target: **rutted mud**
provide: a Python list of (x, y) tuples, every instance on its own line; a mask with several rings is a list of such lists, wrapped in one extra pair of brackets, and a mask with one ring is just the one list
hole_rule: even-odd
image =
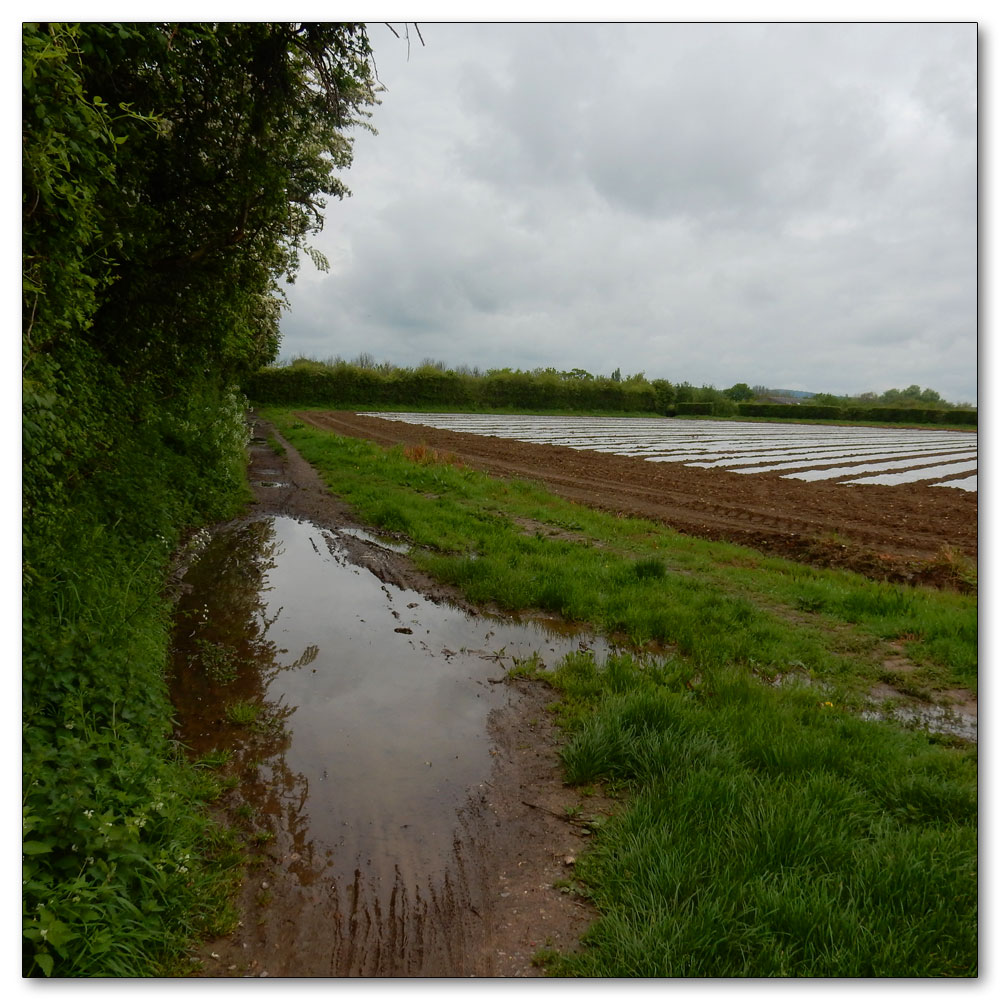
[(306, 412), (297, 415), (304, 421), (343, 435), (371, 439), (383, 445), (422, 444), (453, 454), (465, 464), (490, 473), (535, 480), (557, 495), (603, 510), (662, 521), (687, 534), (736, 542), (773, 554), (816, 565), (849, 568), (877, 579), (966, 587), (959, 560), (976, 560), (978, 541), (978, 499), (975, 493), (916, 484), (854, 487), (783, 479), (777, 472), (748, 476), (724, 470), (687, 467), (678, 463), (654, 463), (638, 458), (461, 433), (344, 412)]
[[(178, 737), (196, 756), (229, 754), (215, 773), (232, 786), (220, 803), (259, 855), (243, 888), (241, 925), (230, 938), (209, 943), (202, 954), (203, 974), (213, 976), (520, 976), (536, 974), (530, 958), (541, 946), (572, 948), (592, 916), (578, 900), (556, 889), (587, 828), (566, 818), (579, 797), (562, 786), (544, 688), (507, 679), (505, 669), (537, 652), (549, 664), (576, 647), (604, 644), (551, 622), (515, 622), (472, 610), (415, 571), (394, 545), (350, 524), (343, 509), (291, 449), (280, 459), (257, 441), (250, 475), (258, 500), (250, 515), (216, 533), (185, 571), (179, 603), (173, 690), (178, 714)], [(589, 802), (584, 812), (592, 816), (603, 804)]]

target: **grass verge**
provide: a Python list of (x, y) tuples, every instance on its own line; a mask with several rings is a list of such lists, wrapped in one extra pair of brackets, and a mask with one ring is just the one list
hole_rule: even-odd
[(800, 683), (770, 688), (730, 665), (695, 676), (683, 660), (652, 665), (621, 655), (599, 667), (588, 654), (567, 658), (550, 681), (564, 696), (560, 711), (569, 736), (562, 755), (570, 784), (613, 783), (626, 791), (627, 808), (601, 827), (592, 850), (579, 859), (574, 876), (601, 913), (577, 955), (547, 955), (548, 970), (559, 975), (631, 977), (961, 977), (977, 975), (977, 806), (975, 749), (942, 747), (926, 735), (867, 720)]

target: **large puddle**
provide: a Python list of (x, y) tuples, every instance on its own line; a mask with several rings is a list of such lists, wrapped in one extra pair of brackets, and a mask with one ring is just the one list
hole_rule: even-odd
[[(350, 558), (364, 532), (331, 531), (281, 515), (225, 527), (215, 534), (186, 571), (176, 619), (173, 691), (181, 740), (198, 757), (227, 760), (218, 774), (239, 779), (228, 803), (255, 842), (268, 848), (286, 882), (301, 888), (301, 913), (322, 900), (328, 926), (318, 932), (328, 953), (315, 968), (306, 962), (270, 974), (366, 975), (374, 965), (392, 975), (384, 957), (358, 958), (359, 934), (379, 935), (374, 925), (394, 912), (401, 928), (392, 945), (398, 973), (428, 972), (406, 949), (424, 949), (420, 941), (402, 943), (413, 930), (399, 914), (454, 888), (458, 817), (471, 792), (489, 779), (492, 759), (487, 715), (517, 696), (503, 676), (518, 660), (538, 655), (547, 666), (580, 646), (607, 649), (590, 635), (463, 611), (388, 583)], [(316, 952), (316, 932), (292, 926), (285, 933)], [(283, 919), (296, 923), (294, 905)], [(370, 930), (358, 931), (359, 913)]]

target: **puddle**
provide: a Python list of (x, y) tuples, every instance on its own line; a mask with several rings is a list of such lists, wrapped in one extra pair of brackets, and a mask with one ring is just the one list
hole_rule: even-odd
[(345, 527), (339, 529), (339, 534), (358, 539), (386, 550), (402, 554), (408, 553), (410, 547), (406, 544), (394, 542), (360, 528)]
[[(607, 644), (583, 633), (463, 611), (386, 582), (351, 560), (342, 534), (288, 517), (274, 516), (226, 527), (215, 534), (186, 571), (176, 617), (173, 691), (179, 738), (196, 757), (228, 750), (231, 757), (219, 773), (240, 778), (227, 803), (278, 865), (287, 885), (300, 888), (300, 906), (284, 916), (291, 935), (307, 932), (294, 926), (299, 914), (313, 914), (320, 900), (330, 921), (320, 935), (329, 954), (329, 975), (367, 974), (357, 954), (358, 914), (366, 911), (369, 931), (390, 912), (415, 912), (460, 882), (455, 858), (458, 817), (471, 792), (490, 778), (492, 759), (487, 716), (518, 696), (501, 680), (516, 660), (538, 654), (547, 667), (581, 646), (605, 655)], [(398, 941), (397, 969), (419, 968)], [(385, 540), (353, 528), (349, 535), (386, 547)], [(236, 721), (241, 706), (257, 719)]]
[(861, 713), (862, 717), (875, 721), (893, 719), (907, 726), (933, 733), (956, 737), (972, 743), (978, 743), (978, 714), (976, 710), (954, 706), (914, 704), (895, 704), (884, 710), (878, 707), (879, 703), (896, 699), (899, 693), (889, 685), (879, 684), (870, 692), (875, 705)]
[(878, 721), (894, 719), (913, 728), (926, 730), (927, 732), (953, 736), (972, 743), (978, 743), (978, 722), (967, 715), (942, 706), (923, 706), (918, 708), (897, 707), (888, 712), (868, 710), (861, 713), (863, 718)]

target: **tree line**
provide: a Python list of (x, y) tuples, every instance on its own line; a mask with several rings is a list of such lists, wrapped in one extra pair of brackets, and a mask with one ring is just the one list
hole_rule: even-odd
[(580, 368), (561, 370), (550, 367), (527, 371), (508, 367), (483, 371), (466, 367), (450, 368), (442, 362), (429, 359), (412, 368), (377, 362), (365, 353), (350, 362), (337, 357), (324, 362), (300, 357), (286, 364), (269, 366), (248, 376), (242, 384), (249, 399), (262, 404), (326, 405), (344, 408), (397, 406), (638, 413), (663, 415), (764, 416), (772, 418), (829, 419), (975, 423), (975, 411), (945, 402), (935, 391), (914, 386), (904, 390), (890, 390), (878, 397), (871, 393), (853, 397), (817, 395), (787, 404), (773, 402), (774, 393), (765, 387), (738, 383), (726, 389), (647, 377), (641, 372), (623, 377), (619, 368), (609, 376), (596, 375)]

